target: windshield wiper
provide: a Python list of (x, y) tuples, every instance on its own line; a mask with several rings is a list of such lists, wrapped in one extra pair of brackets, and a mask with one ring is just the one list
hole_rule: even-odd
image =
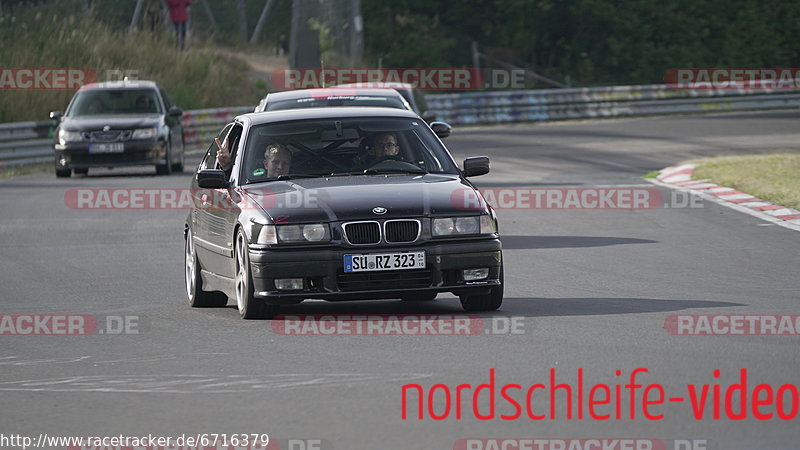
[(293, 179), (308, 178), (320, 178), (326, 176), (326, 174), (293, 174), (289, 175), (280, 175), (273, 180), (284, 181)]
[(334, 177), (339, 176), (351, 176), (364, 175), (364, 173), (362, 172), (334, 172), (327, 175), (326, 176)]
[(419, 174), (427, 174), (428, 172), (423, 169), (412, 169), (390, 168), (382, 168), (380, 169), (367, 169), (362, 172), (366, 175), (389, 174), (394, 173)]

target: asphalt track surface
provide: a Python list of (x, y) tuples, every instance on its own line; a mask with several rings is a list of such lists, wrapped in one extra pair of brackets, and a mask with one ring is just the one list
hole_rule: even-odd
[[(674, 440), (705, 440), (708, 449), (800, 448), (800, 420), (711, 419), (695, 420), (687, 402), (656, 406), (663, 419), (609, 419), (564, 419), (563, 391), (555, 419), (478, 420), (468, 413), (461, 420), (401, 419), (401, 386), (407, 383), (460, 385), (487, 383), (494, 367), (497, 385), (549, 383), (549, 369), (556, 368), (558, 383), (576, 383), (577, 370), (582, 367), (586, 384), (625, 384), (633, 368), (648, 368), (636, 381), (661, 384), (670, 396), (686, 395), (687, 384), (736, 384), (741, 367), (748, 369), (748, 384), (800, 385), (800, 339), (796, 336), (673, 336), (664, 329), (665, 318), (673, 314), (798, 314), (800, 234), (715, 204), (703, 203), (701, 207), (631, 210), (499, 210), (506, 266), (506, 299), (500, 311), (479, 315), (488, 322), (521, 317), (522, 333), (463, 336), (286, 336), (274, 333), (271, 321), (242, 321), (232, 303), (222, 309), (190, 309), (184, 295), (182, 226), (186, 210), (117, 211), (75, 210), (65, 206), (64, 192), (75, 187), (188, 187), (189, 174), (155, 177), (150, 169), (93, 171), (89, 176), (58, 180), (51, 173), (0, 180), (0, 288), (3, 314), (90, 314), (100, 317), (122, 315), (138, 317), (138, 334), (75, 336), (0, 336), (0, 429), (4, 434), (66, 436), (174, 436), (209, 433), (267, 433), (274, 439), (321, 440), (323, 449), (449, 449), (461, 438), (661, 438), (672, 449)], [(492, 174), (474, 179), (482, 186), (551, 188), (642, 185), (641, 175), (695, 156), (775, 150), (800, 151), (800, 112), (779, 112), (575, 122), (456, 129), (446, 143), (457, 158), (484, 154), (492, 157)], [(287, 314), (461, 314), (457, 299), (447, 294), (432, 303), (377, 301), (342, 303), (308, 302), (285, 309)], [(535, 409), (546, 412), (551, 404), (547, 395), (535, 398)], [(508, 403), (498, 402), (497, 415), (513, 413)], [(284, 442), (282, 448), (316, 448), (309, 445)], [(443, 396), (438, 396), (435, 408), (444, 410)]]

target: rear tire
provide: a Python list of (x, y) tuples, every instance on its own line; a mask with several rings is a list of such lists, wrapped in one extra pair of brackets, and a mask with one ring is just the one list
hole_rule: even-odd
[(491, 311), (498, 309), (502, 305), (504, 288), (503, 264), (501, 263), (499, 277), (500, 285), (492, 288), (488, 294), (483, 295), (461, 296), (459, 297), (463, 309), (468, 312)]
[(55, 169), (55, 173), (57, 178), (66, 178), (70, 177), (72, 173), (72, 169)]
[(279, 306), (266, 304), (263, 300), (254, 299), (254, 290), (250, 265), (248, 241), (243, 230), (239, 229), (236, 236), (234, 252), (235, 266), (235, 285), (237, 308), (242, 318), (247, 320), (256, 319), (270, 319), (277, 315), (279, 310)]
[(185, 243), (185, 280), (187, 297), (191, 307), (222, 307), (226, 306), (228, 299), (224, 293), (218, 292), (207, 292), (202, 290), (202, 278), (200, 272), (201, 270), (194, 247), (191, 231), (189, 231)]

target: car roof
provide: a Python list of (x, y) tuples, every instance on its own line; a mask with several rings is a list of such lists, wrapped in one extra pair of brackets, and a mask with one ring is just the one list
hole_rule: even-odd
[(341, 88), (365, 88), (388, 89), (412, 89), (414, 88), (413, 84), (396, 81), (379, 81), (377, 82), (349, 83), (337, 85), (336, 87)]
[(138, 89), (145, 88), (156, 89), (159, 87), (156, 82), (147, 80), (124, 80), (122, 81), (114, 81), (108, 82), (90, 83), (83, 86), (78, 90), (108, 89)]
[(256, 125), (275, 122), (314, 119), (353, 118), (363, 117), (374, 118), (378, 117), (393, 118), (406, 118), (423, 120), (412, 111), (396, 108), (343, 106), (333, 108), (327, 107), (279, 110), (271, 111), (247, 113), (236, 117), (237, 120), (249, 122), (252, 125)]
[(388, 96), (401, 97), (400, 93), (393, 89), (387, 88), (362, 88), (340, 87), (332, 87), (330, 88), (321, 88), (293, 90), (278, 92), (273, 92), (268, 94), (268, 101), (313, 98), (323, 98), (335, 96)]

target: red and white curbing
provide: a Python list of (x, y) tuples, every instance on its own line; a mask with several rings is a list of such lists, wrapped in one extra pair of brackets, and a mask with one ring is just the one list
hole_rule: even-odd
[(770, 202), (731, 188), (717, 185), (707, 180), (690, 180), (696, 167), (693, 163), (678, 166), (673, 166), (662, 169), (656, 178), (647, 180), (657, 184), (690, 192), (717, 203), (760, 218), (768, 221), (800, 232), (800, 211)]

